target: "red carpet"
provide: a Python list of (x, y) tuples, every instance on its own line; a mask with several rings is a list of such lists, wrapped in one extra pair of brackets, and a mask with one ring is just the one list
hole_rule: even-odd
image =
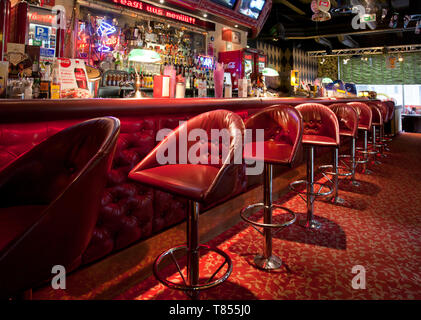
[[(315, 205), (315, 214), (324, 227), (318, 231), (307, 231), (296, 224), (275, 234), (273, 242), (273, 252), (283, 260), (284, 264), (278, 271), (266, 272), (253, 267), (253, 256), (262, 251), (263, 239), (253, 228), (242, 222), (207, 243), (212, 246), (216, 246), (228, 253), (233, 262), (233, 272), (226, 282), (215, 288), (200, 293), (200, 299), (218, 299), (222, 300), (247, 299), (421, 299), (421, 134), (406, 134), (396, 137), (390, 146), (391, 150), (388, 158), (382, 160), (383, 164), (372, 167), (373, 175), (356, 174), (357, 180), (361, 182), (359, 189), (343, 181), (340, 186), (340, 196), (348, 202), (340, 206), (318, 200)], [(167, 289), (151, 276), (115, 299), (189, 299), (183, 292)], [(305, 203), (295, 194), (288, 194), (278, 202), (300, 214), (297, 220), (305, 217)], [(366, 289), (353, 289), (351, 281), (356, 275), (351, 272), (354, 265), (362, 265), (366, 271)], [(218, 261), (212, 253), (200, 259), (203, 272), (210, 272), (207, 268)]]

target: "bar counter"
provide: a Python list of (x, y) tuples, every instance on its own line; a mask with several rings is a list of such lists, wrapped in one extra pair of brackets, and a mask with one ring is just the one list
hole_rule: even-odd
[[(236, 112), (245, 120), (262, 108), (277, 104), (296, 105), (308, 102), (316, 102), (326, 104), (355, 101), (360, 99), (317, 99), (295, 98), (251, 98), (239, 99), (188, 98), (184, 99), (108, 99), (64, 100), (2, 100), (0, 104), (0, 169), (6, 166), (22, 154), (55, 133), (76, 123), (100, 116), (114, 116), (121, 120), (121, 129), (111, 170), (108, 174), (108, 181), (102, 197), (99, 218), (88, 248), (81, 257), (80, 264), (85, 264), (99, 259), (141, 240), (146, 239), (184, 220), (186, 216), (186, 200), (164, 192), (147, 187), (128, 179), (128, 172), (148, 154), (157, 145), (156, 136), (157, 131), (164, 128), (175, 129), (180, 121), (189, 119), (198, 114), (217, 109), (226, 109)], [(261, 176), (248, 176), (244, 175), (239, 190), (233, 190), (230, 197), (212, 205), (212, 207), (248, 190), (261, 183)]]
[(11, 123), (28, 122), (48, 120), (62, 120), (87, 117), (110, 116), (146, 116), (190, 114), (199, 114), (208, 111), (218, 109), (227, 109), (233, 111), (261, 108), (276, 104), (286, 104), (294, 106), (302, 103), (313, 102), (327, 104), (338, 102), (346, 102), (362, 100), (358, 98), (346, 99), (312, 98), (314, 99), (289, 97), (287, 98), (237, 98), (225, 99), (207, 98), (159, 99), (155, 98), (135, 99), (117, 99), (113, 98), (79, 99), (45, 100), (41, 99), (25, 100), (0, 100), (0, 123)]

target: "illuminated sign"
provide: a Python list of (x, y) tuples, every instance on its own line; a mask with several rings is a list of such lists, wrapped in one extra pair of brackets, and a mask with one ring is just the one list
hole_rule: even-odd
[(258, 61), (261, 62), (266, 62), (266, 58), (263, 56), (259, 56)]
[(253, 59), (251, 55), (244, 55), (244, 59), (247, 60), (252, 60)]
[(102, 22), (97, 31), (98, 35), (102, 36), (101, 37), (105, 35), (109, 35), (115, 32), (116, 30), (117, 29), (113, 26), (105, 22)]
[(55, 17), (54, 15), (46, 14), (48, 15), (43, 15), (36, 12), (31, 12), (33, 13), (28, 13), (29, 20), (32, 22), (36, 22), (48, 24), (52, 24), (53, 20)]
[(201, 66), (205, 68), (212, 68), (213, 66), (213, 58), (209, 56), (199, 56), (199, 61)]
[(140, 1), (122, 0), (109, 0), (116, 4), (147, 12), (153, 14), (182, 22), (207, 28), (208, 29), (215, 29), (215, 24), (205, 21), (183, 14), (173, 11), (157, 7)]

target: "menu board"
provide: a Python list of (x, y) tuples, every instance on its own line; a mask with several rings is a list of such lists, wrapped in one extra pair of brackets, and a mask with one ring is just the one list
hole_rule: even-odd
[(237, 0), (210, 0), (213, 2), (221, 5), (232, 9), (232, 7), (233, 9)]
[(240, 0), (242, 1), (240, 7), (240, 13), (244, 15), (257, 20), (265, 4), (266, 0)]

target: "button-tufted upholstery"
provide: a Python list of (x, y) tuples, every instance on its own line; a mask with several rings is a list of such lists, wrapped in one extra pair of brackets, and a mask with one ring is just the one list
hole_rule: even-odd
[(302, 143), (317, 146), (338, 146), (340, 142), (339, 131), (339, 124), (336, 116), (331, 109), (321, 104), (313, 103), (307, 103), (296, 106), (296, 109), (301, 113), (303, 121), (303, 132)]
[(346, 104), (340, 103), (336, 103), (338, 104), (333, 104), (328, 107), (334, 112), (338, 119), (339, 125), (339, 132), (340, 136), (356, 137), (358, 129), (358, 116), (357, 112), (353, 107)]
[[(266, 163), (290, 165), (294, 160), (301, 142), (303, 128), (301, 116), (297, 110), (290, 106), (277, 105), (266, 108), (248, 119), (245, 124), (246, 129), (252, 130), (253, 139), (251, 143), (245, 147), (244, 158), (248, 158), (266, 162)], [(257, 141), (256, 129), (264, 129), (264, 135), (263, 141)], [(258, 144), (262, 145), (265, 154), (255, 154), (255, 151), (261, 148)]]
[[(241, 152), (244, 130), (244, 124), (240, 117), (231, 111), (223, 110), (215, 110), (197, 116), (189, 120), (170, 133), (160, 144), (129, 173), (129, 178), (139, 182), (167, 192), (173, 193), (184, 198), (206, 204), (211, 204), (225, 198), (235, 192), (241, 191), (240, 171), (244, 170), (243, 164), (234, 161), (234, 156)], [(230, 141), (213, 140), (213, 130), (226, 130), (230, 135)], [(175, 158), (167, 164), (163, 163), (161, 158), (165, 151), (174, 150)], [(201, 129), (205, 136), (197, 136), (193, 132), (197, 129)], [(199, 162), (191, 162), (193, 153)], [(180, 148), (186, 142), (185, 148)], [(190, 138), (194, 134), (193, 139)]]
[(370, 131), (372, 126), (372, 112), (371, 110), (366, 103), (358, 102), (349, 102), (351, 103), (346, 103), (351, 106), (357, 111), (358, 117), (358, 129), (361, 130)]
[(80, 257), (88, 245), (98, 217), (101, 193), (106, 182), (106, 173), (110, 168), (119, 132), (120, 123), (118, 119), (109, 117), (90, 120), (70, 127), (48, 138), (21, 156), (0, 172), (0, 298), (15, 294), (37, 285), (51, 277), (51, 270), (54, 265), (62, 265), (70, 272), (80, 261)]

